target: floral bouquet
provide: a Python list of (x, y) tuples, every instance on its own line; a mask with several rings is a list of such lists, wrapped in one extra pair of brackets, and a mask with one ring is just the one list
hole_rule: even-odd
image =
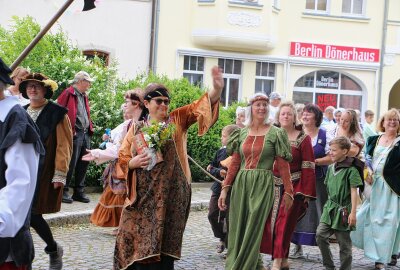
[(167, 140), (171, 139), (173, 134), (175, 130), (175, 126), (168, 122), (153, 122), (148, 125), (142, 128), (140, 133), (135, 136), (134, 144), (135, 142), (136, 149), (139, 154), (143, 153), (147, 153), (151, 158), (149, 165), (144, 169), (151, 170), (155, 165), (163, 160), (161, 152), (162, 147), (164, 146)]

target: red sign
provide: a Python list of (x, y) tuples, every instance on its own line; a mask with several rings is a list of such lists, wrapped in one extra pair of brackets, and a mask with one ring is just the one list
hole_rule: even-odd
[(379, 56), (380, 50), (378, 49), (365, 48), (344, 46), (328, 45), (309, 43), (295, 42), (291, 42), (290, 51), (290, 55), (298, 57), (320, 58), (336, 60), (347, 61), (372, 62), (379, 62)]
[(330, 106), (337, 107), (337, 95), (335, 94), (328, 94), (316, 93), (316, 103), (320, 108), (323, 112), (324, 111), (326, 107)]

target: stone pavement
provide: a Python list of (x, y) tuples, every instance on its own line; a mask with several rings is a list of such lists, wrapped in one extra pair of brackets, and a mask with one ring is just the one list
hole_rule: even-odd
[[(87, 204), (76, 202), (72, 204), (62, 204), (62, 208), (60, 213), (44, 216), (53, 226), (53, 231), (55, 238), (64, 248), (64, 270), (111, 270), (115, 237), (111, 235), (112, 228), (102, 228), (94, 226), (88, 223), (89, 217), (97, 202), (100, 194), (90, 194), (91, 203)], [(224, 269), (224, 258), (214, 251), (218, 241), (213, 235), (207, 217), (208, 201), (210, 197), (210, 183), (204, 184), (193, 183), (192, 188), (192, 209), (184, 235), (182, 254), (182, 259), (175, 264), (175, 270), (193, 270)], [(304, 247), (305, 259), (290, 260), (291, 269), (307, 269), (320, 270), (324, 269), (320, 261), (318, 247)], [(33, 265), (34, 270), (48, 269), (48, 256), (43, 251), (45, 244), (32, 230), (36, 252), (36, 256)], [(353, 248), (353, 270), (360, 270), (374, 269), (373, 262), (363, 256), (363, 251)], [(339, 252), (337, 244), (332, 244), (332, 250), (336, 264), (339, 265)], [(262, 256), (266, 266), (270, 264), (270, 256)], [(396, 267), (386, 269), (400, 269)]]
[[(51, 226), (59, 226), (73, 224), (77, 224), (88, 223), (91, 214), (95, 208), (101, 194), (99, 193), (87, 193), (90, 199), (90, 203), (84, 203), (76, 202), (69, 204), (62, 203), (60, 212), (53, 214), (44, 215), (45, 218), (50, 225)], [(210, 188), (213, 183), (192, 183), (192, 197), (191, 206), (192, 210), (199, 210), (203, 209), (208, 208), (208, 204), (211, 194)]]
[[(81, 225), (69, 225), (61, 227), (53, 227), (55, 238), (64, 248), (64, 270), (108, 270), (112, 269), (112, 260), (115, 237), (109, 234), (112, 229), (108, 228), (101, 228), (88, 224)], [(191, 211), (184, 236), (182, 255), (182, 259), (176, 262), (175, 269), (180, 270), (203, 270), (213, 269), (223, 270), (224, 260), (221, 255), (214, 251), (218, 241), (213, 235), (207, 219), (207, 211)], [(320, 270), (324, 269), (322, 265), (318, 259), (319, 255), (319, 251), (317, 247), (303, 247), (307, 258), (303, 259), (290, 260), (291, 268), (296, 270), (307, 269)], [(33, 233), (36, 250), (36, 257), (33, 266), (33, 270), (38, 270), (47, 269), (48, 263), (48, 257), (43, 250), (45, 246), (43, 242), (37, 235)], [(374, 268), (371, 260), (364, 258), (362, 251), (353, 247), (353, 270), (365, 270)], [(338, 244), (332, 244), (332, 251), (338, 266)], [(267, 266), (270, 261), (270, 256), (263, 256), (264, 262)], [(399, 269), (397, 266), (390, 269)]]

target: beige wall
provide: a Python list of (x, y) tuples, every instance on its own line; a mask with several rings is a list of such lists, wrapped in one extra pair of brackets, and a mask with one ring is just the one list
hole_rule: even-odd
[[(73, 43), (83, 50), (101, 50), (109, 53), (111, 58), (115, 60), (119, 63), (118, 69), (120, 77), (134, 78), (139, 73), (146, 72), (148, 68), (150, 48), (151, 4), (151, 0), (133, 0), (129, 1), (121, 0), (105, 0), (95, 4), (98, 6), (94, 9), (86, 12), (81, 12), (83, 5), (83, 1), (75, 1), (65, 12), (51, 29), (54, 32), (61, 27), (66, 32)], [(4, 27), (9, 27), (12, 16), (16, 16), (23, 17), (29, 15), (36, 19), (41, 26), (45, 26), (52, 17), (65, 2), (62, 0), (36, 0), (32, 1), (20, 0), (0, 0), (0, 24)]]
[[(217, 58), (226, 58), (242, 60), (241, 99), (246, 99), (254, 93), (256, 61), (274, 62), (276, 66), (275, 90), (291, 99), (295, 81), (300, 77), (314, 70), (332, 70), (345, 73), (359, 82), (363, 89), (363, 109), (378, 109), (377, 102), (378, 77), (379, 63), (369, 63), (293, 57), (289, 56), (290, 42), (296, 41), (300, 42), (379, 49), (381, 45), (384, 7), (382, 0), (368, 0), (364, 16), (360, 18), (350, 17), (341, 12), (341, 0), (330, 0), (329, 15), (313, 14), (305, 10), (305, 1), (279, 1), (279, 8), (271, 7), (273, 2), (268, 0), (258, 1), (262, 6), (255, 6), (232, 4), (233, 1), (216, 1), (208, 3), (201, 3), (197, 1), (173, 0), (169, 1), (161, 1), (161, 11), (157, 60), (157, 72), (176, 77), (182, 76), (184, 55), (205, 56), (204, 86), (211, 87), (210, 68), (217, 63)], [(388, 33), (387, 31), (387, 44), (389, 51), (385, 57), (386, 63), (384, 70), (380, 109), (385, 110), (388, 105), (388, 98), (390, 91), (399, 78), (397, 71), (400, 66), (400, 47), (399, 12), (394, 12), (400, 1), (390, 0)]]

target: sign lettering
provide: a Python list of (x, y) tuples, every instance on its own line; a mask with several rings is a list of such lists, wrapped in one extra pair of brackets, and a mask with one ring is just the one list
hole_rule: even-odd
[(290, 49), (290, 56), (301, 57), (316, 58), (337, 60), (344, 61), (372, 62), (379, 62), (380, 49), (376, 49), (356, 47), (329, 45), (309, 43), (295, 42), (291, 42)]

